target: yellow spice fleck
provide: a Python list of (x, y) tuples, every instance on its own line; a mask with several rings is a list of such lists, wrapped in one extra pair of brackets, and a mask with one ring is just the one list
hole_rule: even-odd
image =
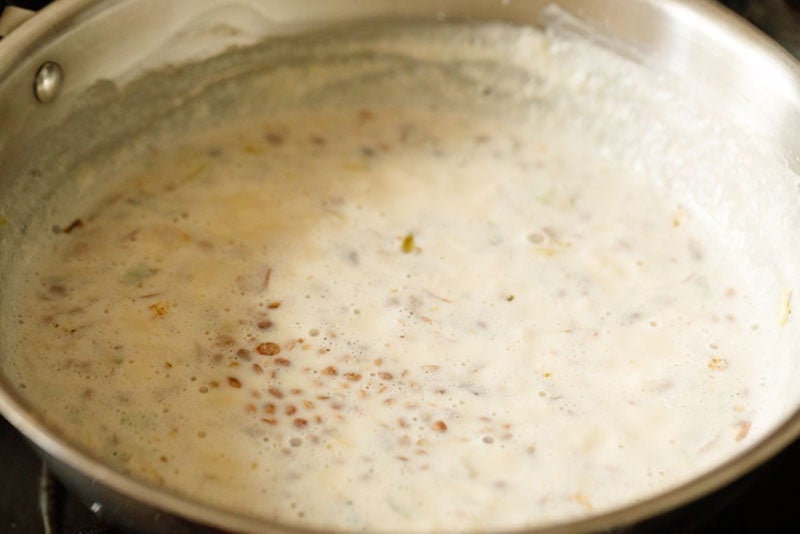
[(751, 421), (742, 421), (734, 426), (737, 431), (735, 439), (738, 442), (746, 438), (750, 430), (751, 426)]
[(263, 153), (263, 149), (257, 145), (251, 144), (250, 145), (249, 143), (242, 146), (242, 150), (246, 153), (251, 154), (261, 154)]
[(344, 169), (354, 171), (362, 171), (366, 169), (366, 167), (363, 163), (351, 161), (346, 161), (341, 164)]
[(166, 302), (157, 302), (148, 306), (152, 313), (154, 317), (163, 317), (167, 312), (169, 308), (169, 304)]
[(400, 246), (402, 252), (407, 254), (417, 250), (416, 244), (415, 243), (413, 234), (409, 233), (403, 239), (401, 243), (401, 248)]
[(707, 365), (710, 370), (715, 371), (721, 371), (725, 369), (729, 366), (729, 362), (724, 358), (716, 357), (712, 357), (709, 361)]
[(672, 223), (673, 227), (679, 227), (684, 219), (685, 213), (683, 209), (684, 208), (678, 208), (675, 212), (672, 219)]
[(574, 501), (582, 506), (587, 510), (592, 511), (593, 507), (588, 497), (583, 492), (579, 492), (572, 496)]
[(791, 290), (785, 290), (782, 296), (780, 304), (778, 320), (778, 324), (782, 326), (787, 323), (792, 312), (791, 307), (791, 300), (792, 294)]

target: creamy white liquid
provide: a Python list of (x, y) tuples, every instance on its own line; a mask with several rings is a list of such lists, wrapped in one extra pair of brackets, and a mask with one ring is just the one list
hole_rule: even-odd
[[(755, 298), (750, 277), (730, 248), (685, 205), (639, 168), (598, 149), (588, 137), (534, 112), (513, 118), (419, 106), (375, 105), (366, 108), (286, 112), (190, 135), (102, 186), (82, 205), (56, 210), (60, 232), (18, 272), (19, 295), (10, 306), (17, 321), (14, 356), (3, 361), (4, 370), (39, 410), (73, 442), (125, 472), (197, 499), (255, 516), (327, 529), (440, 530), (511, 528), (585, 516), (627, 504), (687, 480), (747, 446), (758, 437), (763, 362), (753, 357), (780, 325), (759, 311), (781, 301), (780, 293)], [(788, 318), (788, 300), (777, 322)]]
[(669, 204), (640, 179), (590, 153), (580, 144), (537, 132), (535, 125), (502, 123), (459, 115), (380, 109), (360, 112), (298, 114), (205, 135), (111, 189), (39, 264), (26, 289), (20, 328), (26, 351), (13, 365), (27, 392), (70, 437), (132, 474), (251, 514), (332, 527), (404, 529), (510, 527), (572, 517), (618, 505), (676, 483), (735, 449), (746, 437), (753, 411), (748, 393), (754, 332), (742, 281), (725, 271), (721, 254), (683, 208)]

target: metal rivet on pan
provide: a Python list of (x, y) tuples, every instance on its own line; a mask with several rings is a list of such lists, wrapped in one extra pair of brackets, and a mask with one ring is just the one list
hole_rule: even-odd
[(42, 103), (48, 103), (55, 99), (60, 92), (63, 85), (63, 71), (60, 65), (54, 62), (49, 61), (42, 64), (37, 71), (34, 82), (34, 94), (37, 100)]

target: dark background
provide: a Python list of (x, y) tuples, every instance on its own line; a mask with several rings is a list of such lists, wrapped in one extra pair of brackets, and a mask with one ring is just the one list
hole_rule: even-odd
[[(800, 440), (762, 467), (720, 491), (677, 511), (625, 530), (631, 532), (700, 532), (725, 533), (800, 532)], [(45, 530), (39, 505), (39, 489), (42, 465), (17, 432), (0, 417), (0, 532), (43, 534)], [(721, 0), (724, 4), (740, 13), (784, 45), (790, 51), (800, 58), (800, 0)], [(112, 533), (85, 506), (54, 482), (49, 528), (55, 534), (83, 534)], [(30, 1), (0, 0), (0, 10), (10, 4), (36, 9), (48, 4), (48, 0)]]

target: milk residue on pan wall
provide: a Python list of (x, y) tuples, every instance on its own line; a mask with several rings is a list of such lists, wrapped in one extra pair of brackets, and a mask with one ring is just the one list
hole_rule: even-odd
[[(18, 261), (15, 299), (3, 301), (3, 371), (53, 426), (80, 447), (126, 473), (199, 500), (255, 516), (323, 528), (418, 531), (513, 528), (587, 516), (636, 501), (687, 480), (754, 443), (798, 401), (796, 391), (780, 387), (790, 363), (768, 366), (763, 355), (774, 350), (776, 362), (792, 362), (791, 288), (779, 267), (742, 256), (743, 243), (759, 254), (774, 244), (752, 228), (718, 224), (746, 183), (712, 191), (715, 173), (744, 172), (737, 157), (715, 162), (717, 144), (739, 143), (737, 139), (710, 140), (707, 154), (685, 132), (704, 136), (714, 124), (645, 72), (589, 45), (549, 38), (534, 30), (499, 26), (440, 26), (358, 34), (341, 43), (313, 45), (307, 63), (287, 63), (209, 88), (204, 98), (188, 102), (173, 123), (203, 125), (168, 146), (141, 139), (75, 171), (34, 227), (44, 245)], [(779, 176), (782, 170), (761, 165), (768, 155), (754, 144), (747, 152), (763, 173)]]

